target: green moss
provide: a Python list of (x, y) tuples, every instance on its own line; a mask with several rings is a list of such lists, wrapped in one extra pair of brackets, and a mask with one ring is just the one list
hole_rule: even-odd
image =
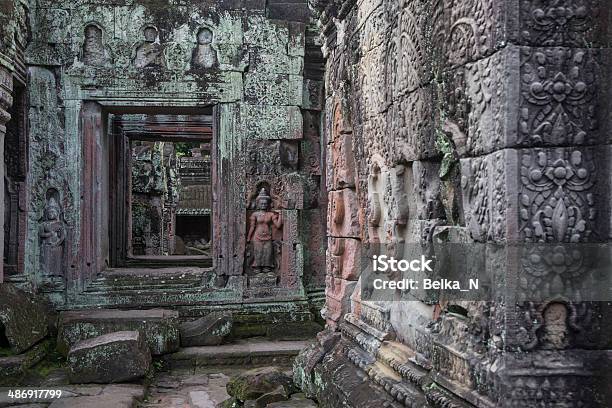
[(12, 348), (4, 347), (0, 347), (0, 357), (7, 357), (15, 355), (15, 353), (10, 349)]
[(39, 374), (43, 378), (48, 376), (51, 372), (66, 367), (66, 361), (64, 357), (57, 351), (55, 345), (50, 345), (48, 348), (48, 353), (44, 359), (33, 367), (32, 366), (31, 370)]

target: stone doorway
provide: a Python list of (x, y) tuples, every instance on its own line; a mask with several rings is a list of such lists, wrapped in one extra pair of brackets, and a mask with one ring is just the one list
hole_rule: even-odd
[(202, 114), (195, 115), (157, 114), (114, 114), (109, 116), (111, 166), (109, 170), (111, 204), (110, 213), (111, 224), (110, 237), (111, 252), (110, 267), (137, 266), (162, 267), (184, 265), (212, 267), (212, 200), (213, 141), (212, 108)]

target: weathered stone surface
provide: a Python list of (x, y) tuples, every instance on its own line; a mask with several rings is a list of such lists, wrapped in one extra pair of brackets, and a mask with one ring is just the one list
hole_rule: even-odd
[(74, 383), (117, 383), (131, 381), (143, 377), (150, 368), (151, 360), (151, 355), (140, 331), (118, 331), (80, 341), (71, 347), (68, 357), (68, 363), (70, 367), (70, 380)]
[(0, 357), (0, 386), (13, 385), (12, 382), (18, 379), (23, 373), (25, 357), (21, 355), (17, 356)]
[(71, 396), (52, 401), (50, 408), (133, 408), (138, 402), (144, 398), (145, 390), (143, 386), (137, 385), (111, 385), (98, 390), (97, 392), (86, 392), (88, 390), (78, 390), (84, 392), (80, 392), (75, 396)]
[(181, 324), (180, 331), (181, 344), (183, 347), (198, 346), (212, 346), (221, 344), (225, 338), (230, 334), (233, 322), (231, 314), (222, 312), (214, 312), (206, 316), (197, 320)]
[(281, 385), (269, 392), (264, 394), (255, 400), (255, 408), (264, 408), (274, 403), (284, 401), (288, 401), (289, 397), (287, 390)]
[(5, 283), (0, 285), (0, 330), (2, 330), (12, 349), (16, 353), (20, 353), (30, 348), (46, 336), (48, 328), (47, 309), (30, 295), (10, 284)]
[(227, 385), (227, 393), (241, 401), (253, 400), (258, 398), (265, 394), (275, 391), (280, 386), (288, 393), (292, 387), (292, 379), (277, 367), (264, 367), (250, 370), (231, 378)]
[(206, 391), (193, 391), (189, 393), (189, 403), (191, 407), (196, 408), (215, 408), (214, 402)]
[(184, 348), (175, 353), (164, 356), (164, 360), (172, 368), (189, 368), (213, 365), (228, 365), (257, 366), (274, 364), (279, 365), (289, 365), (293, 359), (308, 342), (304, 341), (271, 341), (254, 338), (249, 340), (242, 340), (232, 344), (223, 344), (219, 346), (209, 346)]
[(290, 400), (280, 402), (276, 402), (266, 405), (267, 408), (317, 408), (318, 406), (314, 401), (306, 398), (301, 394), (298, 393), (291, 396)]
[(149, 310), (99, 310), (64, 312), (60, 313), (58, 329), (58, 350), (67, 355), (69, 349), (76, 343), (82, 340), (117, 331), (128, 330), (137, 330), (141, 332), (144, 340), (149, 347), (153, 355), (159, 355), (176, 351), (179, 347), (179, 331), (178, 312), (164, 309), (151, 309)]
[(354, 190), (349, 188), (343, 188), (345, 189), (329, 192), (328, 219), (328, 234), (334, 237), (355, 238), (359, 238), (360, 234), (359, 211), (356, 195)]

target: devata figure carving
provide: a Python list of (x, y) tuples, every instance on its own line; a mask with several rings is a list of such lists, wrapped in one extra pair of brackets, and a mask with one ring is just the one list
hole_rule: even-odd
[(93, 24), (86, 25), (84, 32), (85, 34), (83, 45), (82, 62), (87, 65), (94, 66), (103, 66), (110, 62), (109, 54), (103, 43), (103, 33), (101, 28)]
[(39, 230), (39, 234), (41, 245), (41, 264), (44, 274), (48, 276), (63, 276), (63, 271), (62, 263), (63, 261), (63, 246), (65, 239), (65, 227), (61, 217), (61, 210), (55, 198), (56, 197), (50, 196), (47, 201), (44, 211), (43, 218)]
[(136, 68), (153, 67), (164, 67), (166, 66), (163, 53), (165, 48), (160, 43), (158, 39), (158, 32), (155, 27), (149, 26), (144, 29), (144, 41), (138, 46), (134, 60), (134, 65)]
[(213, 35), (211, 30), (207, 28), (202, 28), (198, 31), (197, 38), (197, 44), (192, 53), (192, 59), (191, 63), (192, 69), (209, 69), (215, 67), (217, 64), (217, 51), (212, 47)]
[(276, 259), (273, 241), (272, 228), (280, 229), (283, 223), (281, 214), (275, 211), (270, 211), (271, 198), (263, 187), (256, 198), (256, 210), (250, 217), (250, 229), (247, 237), (249, 242), (251, 243), (252, 269), (255, 273), (273, 273), (276, 266)]

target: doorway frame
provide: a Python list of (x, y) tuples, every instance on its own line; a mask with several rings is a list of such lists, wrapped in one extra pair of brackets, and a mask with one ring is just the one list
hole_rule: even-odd
[[(233, 198), (232, 188), (225, 188), (219, 179), (221, 174), (232, 170), (220, 167), (219, 158), (220, 144), (227, 143), (227, 139), (231, 140), (232, 134), (220, 135), (220, 123), (224, 110), (219, 103), (204, 103), (198, 100), (188, 104), (168, 100), (161, 104), (159, 100), (149, 104), (146, 100), (139, 103), (104, 99), (88, 98), (80, 101), (78, 109), (79, 115), (79, 125), (78, 130), (81, 147), (80, 187), (81, 191), (78, 250), (73, 256), (75, 267), (67, 277), (68, 287), (75, 287), (84, 290), (90, 282), (110, 267), (110, 209), (108, 168), (110, 155), (104, 151), (109, 145), (109, 114), (134, 114), (209, 115), (212, 107), (212, 118), (213, 132), (211, 144), (212, 207), (213, 215), (212, 223), (213, 239), (222, 235), (222, 223), (231, 223), (231, 212), (224, 208)], [(218, 275), (234, 275), (238, 271), (228, 270), (227, 259), (220, 250), (227, 247), (216, 244), (212, 246), (212, 257), (208, 269), (212, 270)], [(233, 251), (233, 243), (226, 251)]]
[[(188, 131), (187, 126), (178, 126), (167, 134), (168, 128), (162, 122), (156, 123), (158, 118), (154, 118), (150, 123), (126, 120), (122, 120), (122, 114), (114, 114), (109, 120), (109, 156), (110, 160), (109, 169), (109, 218), (110, 222), (109, 239), (109, 264), (110, 268), (141, 267), (157, 268), (179, 266), (194, 266), (208, 268), (212, 267), (213, 254), (209, 257), (196, 256), (192, 257), (160, 256), (136, 256), (131, 253), (131, 207), (132, 203), (131, 190), (131, 141), (139, 140), (147, 141), (182, 142), (204, 142), (210, 144), (211, 158), (211, 190), (212, 188), (215, 163), (213, 157), (215, 151), (214, 144), (218, 139), (215, 135), (217, 130), (214, 107), (210, 107), (210, 113), (196, 115), (192, 114), (180, 116), (200, 117), (200, 120), (186, 120), (182, 122), (195, 124), (194, 128)], [(178, 116), (159, 112), (150, 116)], [(211, 203), (211, 210), (214, 214), (214, 203)], [(200, 131), (206, 133), (199, 136)], [(175, 132), (183, 134), (178, 136)]]

